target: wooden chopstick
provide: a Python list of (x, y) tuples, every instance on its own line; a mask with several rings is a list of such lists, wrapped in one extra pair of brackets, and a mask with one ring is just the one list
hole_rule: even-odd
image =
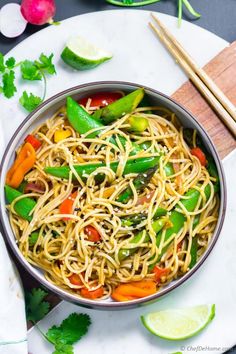
[(152, 12), (151, 16), (159, 26), (162, 31), (165, 35), (175, 46), (189, 65), (197, 74), (208, 87), (212, 92), (214, 95), (221, 103), (233, 118), (236, 122), (236, 108), (232, 103), (219, 88), (215, 83), (206, 73), (202, 68), (200, 68), (190, 55), (189, 55), (178, 41), (157, 17)]
[[(229, 112), (230, 109), (235, 115), (235, 108), (230, 101), (231, 108), (226, 110), (225, 105), (228, 107), (227, 103), (228, 99), (215, 84), (213, 85), (217, 87), (218, 95), (222, 96), (223, 94), (226, 99), (223, 106), (222, 102), (213, 93), (211, 89), (212, 85), (207, 85), (205, 80), (202, 79), (202, 76), (198, 75), (199, 70), (198, 66), (194, 62), (192, 58), (187, 54), (180, 44), (178, 47), (175, 43), (178, 41), (172, 41), (172, 35), (166, 35), (166, 31), (163, 24), (159, 25), (160, 21), (158, 19), (158, 24), (161, 28), (161, 30), (151, 23), (148, 23), (152, 29), (176, 60), (186, 73), (190, 79), (199, 90), (219, 116), (224, 123), (236, 138), (236, 124), (233, 117)], [(208, 83), (212, 81), (202, 69), (200, 70), (205, 73), (202, 75), (209, 78)], [(192, 62), (195, 64), (190, 66), (190, 62)], [(156, 16), (152, 15), (155, 19), (156, 21)], [(182, 55), (184, 51), (185, 55)], [(186, 58), (186, 57), (188, 57), (188, 62)]]

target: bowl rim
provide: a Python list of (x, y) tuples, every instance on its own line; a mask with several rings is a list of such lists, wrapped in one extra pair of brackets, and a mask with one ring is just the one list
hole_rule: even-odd
[(20, 252), (15, 242), (11, 238), (6, 229), (1, 207), (0, 209), (0, 227), (5, 240), (14, 254), (25, 270), (43, 286), (47, 288), (60, 298), (83, 307), (102, 310), (124, 310), (152, 303), (165, 296), (184, 283), (201, 267), (206, 260), (213, 249), (219, 237), (225, 219), (227, 198), (226, 180), (221, 160), (213, 142), (206, 130), (190, 112), (181, 104), (171, 97), (157, 90), (144, 85), (130, 82), (122, 81), (105, 80), (86, 83), (74, 86), (58, 93), (50, 97), (39, 105), (38, 107), (25, 118), (17, 128), (9, 141), (5, 149), (0, 166), (0, 179), (2, 179), (2, 170), (8, 154), (8, 151), (15, 139), (28, 121), (39, 111), (49, 104), (53, 105), (53, 102), (62, 96), (68, 95), (74, 91), (78, 91), (85, 88), (89, 90), (99, 88), (104, 85), (122, 85), (127, 88), (142, 88), (169, 101), (174, 105), (181, 109), (188, 116), (192, 119), (197, 127), (204, 132), (211, 147), (214, 152), (214, 160), (217, 160), (218, 166), (222, 177), (221, 184), (221, 209), (222, 211), (218, 223), (217, 228), (214, 232), (212, 240), (209, 246), (194, 267), (183, 276), (167, 287), (152, 295), (142, 298), (125, 302), (102, 302), (80, 298), (53, 284), (46, 280), (46, 277), (42, 278), (34, 271), (35, 267), (30, 264)]

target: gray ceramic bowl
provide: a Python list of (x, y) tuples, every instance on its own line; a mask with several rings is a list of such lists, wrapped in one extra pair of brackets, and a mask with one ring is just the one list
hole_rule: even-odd
[(226, 204), (226, 194), (225, 177), (223, 171), (222, 165), (215, 147), (205, 130), (189, 112), (170, 98), (163, 94), (150, 88), (145, 87), (145, 90), (149, 97), (151, 105), (161, 105), (167, 107), (177, 115), (183, 126), (193, 128), (197, 130), (209, 152), (214, 158), (218, 171), (220, 179), (220, 189), (221, 197), (219, 219), (211, 241), (208, 248), (197, 264), (186, 274), (181, 278), (171, 283), (156, 294), (141, 299), (125, 302), (113, 302), (110, 300), (96, 301), (79, 298), (52, 284), (46, 280), (43, 274), (38, 268), (34, 267), (27, 262), (20, 252), (15, 241), (15, 238), (10, 225), (8, 215), (5, 208), (4, 185), (6, 173), (13, 161), (16, 148), (21, 144), (28, 133), (36, 126), (40, 124), (54, 113), (58, 108), (64, 104), (67, 96), (70, 95), (76, 99), (96, 92), (117, 90), (121, 90), (127, 93), (141, 86), (135, 84), (123, 82), (96, 82), (77, 86), (62, 92), (52, 97), (43, 103), (32, 113), (28, 116), (18, 128), (11, 139), (4, 154), (1, 165), (0, 195), (1, 201), (0, 216), (3, 233), (7, 242), (18, 259), (25, 269), (43, 285), (60, 297), (81, 306), (103, 310), (112, 309), (125, 309), (132, 308), (155, 301), (166, 294), (172, 291), (190, 278), (206, 259), (212, 250), (219, 236), (224, 221)]

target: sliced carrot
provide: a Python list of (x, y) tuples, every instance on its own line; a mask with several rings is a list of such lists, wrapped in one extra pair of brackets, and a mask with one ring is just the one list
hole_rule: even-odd
[(17, 157), (12, 166), (7, 173), (6, 178), (6, 184), (13, 188), (18, 188), (27, 172), (29, 172), (34, 165), (36, 158), (35, 150), (31, 144), (27, 142), (22, 146), (22, 147)]
[(206, 157), (203, 151), (198, 147), (191, 149), (191, 154), (199, 159), (200, 162), (202, 166), (206, 166), (207, 162)]
[[(65, 199), (59, 207), (60, 214), (72, 214), (73, 212), (73, 205), (75, 200), (77, 196), (77, 191), (73, 193), (66, 199)], [(64, 219), (65, 221), (70, 219), (70, 217), (63, 217), (63, 221)]]
[(154, 282), (151, 280), (141, 280), (143, 281), (139, 281), (131, 282), (128, 284), (142, 289), (148, 289), (152, 290), (155, 289), (156, 291), (156, 286), (155, 282)]
[(96, 242), (100, 241), (101, 237), (99, 233), (96, 229), (96, 228), (90, 225), (89, 225), (85, 227), (84, 231), (87, 236), (88, 236), (88, 240), (92, 242)]
[(118, 286), (117, 291), (118, 292), (123, 295), (131, 296), (135, 296), (139, 298), (145, 297), (155, 293), (156, 291), (156, 283), (154, 288), (152, 289), (147, 289), (139, 288), (139, 287), (128, 284), (122, 284)]
[(162, 277), (167, 275), (169, 273), (169, 269), (167, 268), (162, 268), (158, 266), (155, 266), (153, 270), (153, 271), (155, 275), (155, 280), (158, 284), (160, 282)]
[(112, 294), (113, 299), (118, 299), (118, 301), (125, 301), (132, 300), (132, 299), (145, 297), (156, 293), (156, 283), (153, 281), (141, 281), (137, 282), (132, 282), (118, 285), (115, 289)]
[(102, 297), (104, 293), (104, 289), (105, 288), (101, 287), (95, 290), (91, 290), (91, 291), (86, 288), (82, 288), (80, 292), (81, 296), (82, 296), (89, 299), (96, 299)]
[(137, 297), (131, 296), (126, 296), (122, 295), (119, 293), (115, 291), (114, 290), (112, 294), (111, 295), (111, 296), (114, 300), (122, 302), (124, 301), (128, 301), (138, 299)]
[(82, 286), (83, 284), (83, 283), (80, 276), (79, 275), (79, 274), (74, 273), (69, 277), (68, 278), (71, 284), (78, 286)]

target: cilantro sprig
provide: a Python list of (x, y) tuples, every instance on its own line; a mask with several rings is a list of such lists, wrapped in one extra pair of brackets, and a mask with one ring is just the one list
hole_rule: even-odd
[(45, 297), (49, 294), (47, 292), (40, 288), (33, 288), (31, 292), (26, 292), (25, 296), (26, 304), (26, 314), (27, 320), (28, 320), (34, 323), (34, 324), (40, 320), (49, 312), (50, 306), (48, 302), (44, 301)]
[(37, 60), (32, 61), (27, 59), (17, 63), (16, 62), (15, 58), (11, 57), (5, 61), (4, 57), (2, 53), (0, 53), (0, 76), (2, 76), (2, 84), (0, 87), (0, 92), (7, 98), (12, 98), (17, 91), (17, 88), (15, 82), (15, 72), (18, 66), (20, 67), (21, 75), (21, 79), (29, 81), (42, 81), (44, 86), (43, 94), (42, 97), (37, 96), (32, 93), (28, 93), (24, 91), (19, 99), (20, 104), (28, 111), (32, 111), (45, 99), (47, 86), (47, 75), (51, 75), (56, 74), (55, 66), (53, 63), (53, 53), (48, 56), (42, 53)]
[(61, 353), (69, 354), (69, 353), (73, 354), (73, 349), (72, 345), (78, 341), (86, 334), (91, 323), (90, 317), (86, 314), (71, 313), (58, 327), (54, 325), (50, 328), (46, 334), (46, 338), (55, 346), (55, 350), (52, 354), (63, 354)]
[(27, 319), (33, 322), (36, 326), (44, 338), (53, 345), (55, 349), (52, 354), (74, 354), (73, 348), (73, 344), (80, 340), (88, 331), (91, 321), (90, 317), (86, 314), (71, 313), (66, 319), (65, 318), (59, 326), (55, 325), (48, 329), (47, 333), (45, 334), (40, 330), (36, 323), (38, 321), (42, 319), (49, 311), (50, 307), (49, 303), (45, 301), (45, 297), (49, 294), (41, 288), (35, 288), (30, 292), (26, 292), (26, 315)]

